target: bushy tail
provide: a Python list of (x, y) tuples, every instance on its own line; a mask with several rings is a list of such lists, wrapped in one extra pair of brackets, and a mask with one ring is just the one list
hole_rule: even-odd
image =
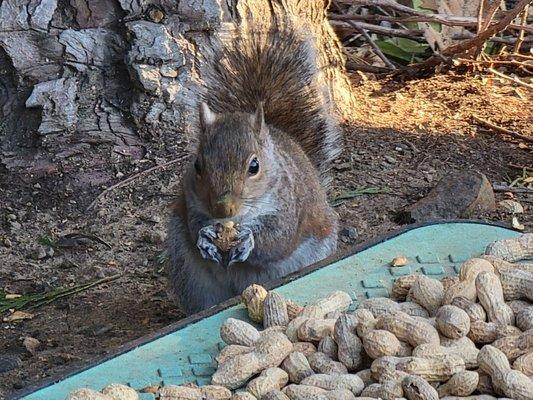
[(341, 149), (339, 127), (333, 112), (327, 88), (320, 78), (313, 44), (303, 38), (292, 29), (287, 28), (261, 32), (242, 31), (232, 36), (231, 40), (214, 49), (213, 58), (205, 74), (205, 99), (213, 110), (220, 113), (241, 111), (253, 113), (260, 101), (264, 102), (265, 118), (267, 123), (274, 126), (288, 134), (299, 144), (315, 166), (321, 177), (323, 184), (327, 185), (328, 175), (332, 160), (339, 155)]

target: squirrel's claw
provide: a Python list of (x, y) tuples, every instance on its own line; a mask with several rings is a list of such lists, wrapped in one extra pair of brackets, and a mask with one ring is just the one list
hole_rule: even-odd
[(202, 257), (207, 260), (222, 264), (222, 256), (217, 246), (212, 242), (216, 237), (216, 232), (212, 226), (207, 226), (202, 228), (201, 228), (198, 234), (198, 239), (196, 245), (199, 250)]
[(252, 230), (248, 228), (242, 228), (236, 237), (238, 244), (230, 249), (230, 258), (228, 264), (230, 266), (235, 263), (242, 262), (247, 260), (252, 250), (254, 249), (255, 243)]

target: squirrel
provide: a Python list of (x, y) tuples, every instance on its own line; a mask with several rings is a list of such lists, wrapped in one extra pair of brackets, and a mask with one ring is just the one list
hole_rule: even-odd
[[(205, 94), (199, 108), (198, 146), (193, 160), (184, 172), (178, 197), (173, 204), (168, 233), (169, 274), (171, 286), (184, 312), (191, 314), (210, 307), (238, 295), (252, 283), (264, 284), (292, 273), (332, 255), (337, 250), (338, 216), (327, 200), (330, 164), (341, 151), (339, 124), (334, 116), (325, 84), (320, 81), (313, 44), (291, 29), (272, 28), (266, 32), (241, 32), (226, 43), (213, 50), (213, 59), (204, 75)], [(231, 221), (238, 225), (237, 244), (225, 258), (216, 245), (216, 223)]]

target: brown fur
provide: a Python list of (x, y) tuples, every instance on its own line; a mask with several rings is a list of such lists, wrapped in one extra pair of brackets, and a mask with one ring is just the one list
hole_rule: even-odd
[[(328, 203), (324, 186), (331, 161), (340, 150), (337, 123), (329, 113), (330, 107), (324, 102), (310, 45), (292, 31), (272, 32), (264, 36), (249, 32), (237, 36), (233, 42), (218, 50), (210, 72), (206, 73), (206, 104), (201, 107), (197, 154), (182, 180), (182, 198), (174, 207), (169, 230), (169, 249), (172, 281), (176, 293), (187, 313), (197, 311), (237, 294), (251, 283), (263, 283), (279, 278), (331, 255), (337, 247), (337, 215)], [(221, 218), (228, 218), (253, 232), (254, 247), (245, 260), (225, 268), (215, 262), (203, 260), (196, 246), (199, 229), (219, 222)], [(250, 159), (258, 159), (259, 173), (250, 173)]]

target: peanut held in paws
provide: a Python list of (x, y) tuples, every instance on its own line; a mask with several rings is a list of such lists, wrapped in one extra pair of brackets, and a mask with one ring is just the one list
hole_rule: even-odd
[(238, 231), (237, 229), (238, 225), (236, 226), (233, 221), (229, 221), (222, 223), (218, 223), (215, 225), (216, 237), (214, 240), (214, 244), (223, 252), (227, 252), (238, 244), (238, 238), (237, 240)]

